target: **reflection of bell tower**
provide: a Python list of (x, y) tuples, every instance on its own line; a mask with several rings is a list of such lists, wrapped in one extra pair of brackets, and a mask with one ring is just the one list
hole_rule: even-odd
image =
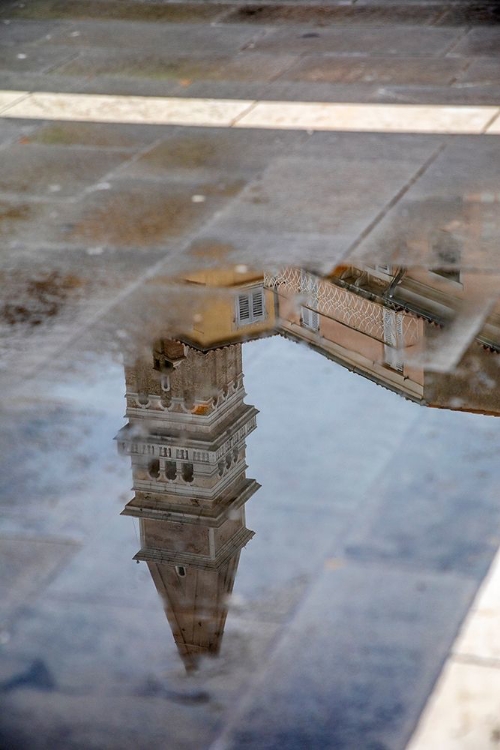
[(164, 606), (176, 643), (187, 669), (193, 669), (200, 654), (218, 654), (227, 614), (227, 599), (233, 587), (241, 550), (254, 534), (246, 528), (244, 504), (259, 487), (257, 482), (246, 478), (245, 437), (255, 428), (257, 409), (244, 403), (241, 343), (203, 353), (173, 340), (163, 340), (154, 347), (152, 361), (141, 360), (126, 369), (127, 424), (117, 436), (120, 451), (131, 456), (135, 495), (122, 512), (140, 518), (141, 549), (134, 559), (146, 561)]

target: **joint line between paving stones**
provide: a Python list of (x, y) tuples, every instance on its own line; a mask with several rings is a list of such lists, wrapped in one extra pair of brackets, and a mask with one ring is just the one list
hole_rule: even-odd
[(230, 121), (229, 126), (230, 127), (234, 127), (239, 120), (249, 114), (259, 102), (258, 100), (253, 100), (251, 104), (234, 118)]
[[(27, 91), (25, 92), (21, 92), (19, 97), (8, 104), (4, 106), (0, 107), (0, 116), (12, 107), (18, 104), (27, 99), (31, 96), (31, 92)], [(5, 93), (4, 91), (0, 93)]]
[(374, 219), (351, 245), (346, 252), (344, 258), (348, 258), (359, 246), (364, 239), (369, 235), (386, 215), (400, 200), (433, 163), (439, 155), (445, 149), (445, 145), (443, 142), (423, 165), (417, 171), (410, 179), (383, 208)]
[[(50, 65), (46, 68), (41, 71), (44, 74), (50, 74), (55, 72), (69, 63), (81, 57), (81, 52), (73, 52), (64, 59)], [(81, 86), (85, 85), (83, 82)]]
[(87, 195), (96, 192), (100, 192), (96, 188), (97, 185), (104, 183), (116, 177), (119, 179), (120, 172), (137, 161), (150, 150), (154, 149), (164, 141), (165, 137), (161, 136), (148, 144), (147, 144), (141, 149), (131, 154), (130, 158), (116, 166), (103, 175), (101, 177), (96, 183), (84, 189), (82, 195)]
[[(497, 111), (492, 117), (486, 124), (482, 132), (484, 134), (488, 134), (488, 131), (490, 127), (494, 124), (499, 117), (500, 115), (500, 108), (498, 108)], [(491, 133), (492, 136), (495, 133)]]
[(442, 54), (437, 57), (446, 58), (453, 50), (469, 33), (471, 29), (471, 26), (466, 26), (462, 33), (458, 35), (442, 53)]

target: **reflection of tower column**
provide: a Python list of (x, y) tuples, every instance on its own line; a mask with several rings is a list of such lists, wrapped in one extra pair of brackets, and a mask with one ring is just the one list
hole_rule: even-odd
[(120, 450), (131, 456), (135, 495), (122, 512), (140, 518), (141, 549), (134, 559), (146, 561), (165, 608), (178, 649), (188, 669), (193, 667), (199, 654), (216, 654), (219, 650), (227, 613), (227, 599), (232, 590), (242, 548), (254, 534), (246, 528), (244, 505), (260, 485), (246, 476), (245, 437), (255, 428), (257, 409), (244, 403), (241, 343), (203, 353), (169, 339), (155, 345), (152, 362), (141, 361), (126, 369), (127, 411), (129, 422), (117, 436)]

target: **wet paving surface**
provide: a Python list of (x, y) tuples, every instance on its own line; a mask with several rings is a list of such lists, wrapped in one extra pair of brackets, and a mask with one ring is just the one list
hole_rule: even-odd
[[(484, 750), (496, 747), (500, 730), (499, 584), (488, 600), (487, 624), (461, 631), (500, 545), (500, 262), (500, 154), (497, 135), (331, 132), (273, 127), (199, 127), (5, 118), (0, 120), (1, 353), (0, 529), (0, 747), (10, 750), (139, 748), (180, 749)], [(500, 104), (498, 8), (492, 3), (333, 4), (157, 3), (40, 1), (2, 6), (0, 66), (6, 90), (357, 103)], [(411, 740), (444, 667), (478, 670), (459, 691), (464, 708), (446, 705), (453, 729)]]

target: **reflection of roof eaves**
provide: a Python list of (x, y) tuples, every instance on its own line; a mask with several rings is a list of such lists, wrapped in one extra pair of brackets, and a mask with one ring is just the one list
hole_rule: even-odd
[[(134, 435), (131, 428), (139, 423), (139, 416), (135, 415), (130, 417), (131, 421), (123, 428), (119, 432), (116, 437), (123, 440), (144, 444), (153, 442), (170, 446), (176, 446), (216, 452), (226, 441), (228, 430), (233, 434), (243, 425), (259, 414), (259, 410), (253, 405), (241, 403), (237, 410), (228, 415), (211, 429), (209, 428), (205, 431), (194, 432), (189, 429), (190, 421), (172, 427), (168, 422), (169, 412), (160, 412), (156, 414), (141, 413), (140, 417), (144, 417), (149, 424), (148, 432), (138, 432)], [(163, 423), (168, 423), (168, 429), (159, 430)], [(193, 417), (189, 413), (187, 417)]]
[(227, 519), (229, 512), (239, 508), (243, 505), (260, 489), (261, 485), (254, 479), (246, 478), (235, 494), (231, 493), (216, 505), (210, 508), (200, 506), (188, 508), (176, 504), (165, 502), (165, 498), (161, 497), (160, 501), (155, 501), (156, 493), (141, 493), (140, 498), (136, 495), (122, 510), (121, 515), (156, 520), (176, 521), (182, 523), (207, 526), (215, 528), (219, 528)]
[(417, 318), (422, 319), (435, 326), (441, 328), (445, 325), (443, 319), (431, 313), (422, 310), (411, 304), (398, 299), (393, 299), (394, 307), (397, 311), (406, 311), (416, 316)]
[(196, 341), (191, 339), (187, 336), (183, 335), (177, 338), (178, 340), (196, 350), (205, 353), (214, 350), (221, 349), (240, 343), (246, 343), (270, 337), (276, 334), (276, 329), (273, 324), (273, 327), (251, 335), (245, 335), (244, 330), (240, 332), (235, 332), (235, 336), (229, 339), (222, 339), (214, 342), (208, 345), (203, 345)]
[(230, 538), (218, 552), (215, 558), (213, 559), (205, 555), (199, 555), (196, 559), (193, 554), (176, 551), (170, 551), (159, 548), (148, 548), (140, 550), (132, 559), (139, 561), (154, 562), (159, 564), (172, 563), (178, 565), (188, 565), (207, 570), (217, 570), (245, 546), (253, 537), (256, 533), (245, 527), (236, 532), (234, 536)]
[(444, 322), (441, 317), (408, 302), (403, 300), (399, 297), (394, 296), (389, 298), (379, 293), (358, 287), (335, 277), (332, 281), (335, 285), (346, 289), (352, 293), (363, 298), (379, 304), (384, 307), (398, 311), (405, 311), (412, 314), (442, 328)]
[(390, 384), (377, 377), (377, 376), (351, 364), (346, 363), (341, 357), (336, 357), (333, 353), (326, 351), (320, 346), (311, 341), (307, 341), (295, 335), (290, 331), (279, 331), (279, 335), (298, 344), (304, 344), (324, 357), (338, 364), (349, 371), (369, 379), (377, 385), (382, 387), (408, 400), (421, 405), (427, 405), (425, 400), (402, 390), (397, 387)]
[(494, 353), (500, 353), (500, 343), (491, 341), (487, 337), (479, 335), (476, 339), (477, 344), (487, 351)]
[(449, 405), (442, 405), (430, 402), (425, 405), (431, 408), (440, 409), (450, 411), (455, 411), (465, 413), (469, 413), (478, 414), (486, 416), (499, 417), (500, 413), (497, 411), (484, 409), (454, 407)]

